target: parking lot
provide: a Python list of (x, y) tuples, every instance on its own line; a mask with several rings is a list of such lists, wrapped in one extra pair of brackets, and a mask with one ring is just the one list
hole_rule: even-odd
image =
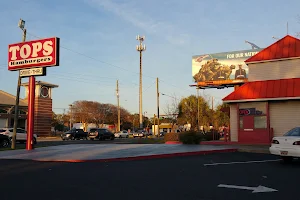
[(0, 160), (0, 187), (3, 192), (0, 199), (19, 199), (24, 198), (39, 199), (75, 199), (165, 199), (225, 200), (256, 199), (297, 199), (299, 186), (298, 181), (300, 177), (299, 170), (300, 164), (297, 160), (291, 164), (282, 164), (278, 157), (266, 154), (259, 154), (235, 152), (237, 153), (224, 153), (196, 156), (168, 158), (147, 160), (115, 162), (97, 163), (76, 163), (42, 162), (14, 160)]
[[(59, 145), (78, 144), (112, 144), (110, 143), (117, 144), (138, 143), (140, 141), (144, 140), (146, 138), (124, 138), (118, 139), (120, 138), (116, 138), (113, 140), (101, 140), (103, 141), (95, 140), (94, 141), (88, 140), (67, 140), (63, 141), (61, 138), (57, 137), (58, 138), (38, 138), (37, 143), (35, 146), (37, 147), (54, 146)], [(25, 148), (26, 145), (24, 144), (17, 143), (17, 148), (22, 149), (20, 148)], [(161, 140), (164, 138), (156, 139), (158, 138), (153, 138), (157, 140)]]

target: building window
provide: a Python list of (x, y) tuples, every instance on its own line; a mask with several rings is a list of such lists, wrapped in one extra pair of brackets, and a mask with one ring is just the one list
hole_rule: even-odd
[(7, 111), (3, 109), (0, 109), (0, 113), (7, 113)]
[(240, 117), (239, 120), (239, 128), (242, 129), (243, 129), (243, 117)]
[(267, 127), (267, 116), (255, 116), (254, 119), (254, 128), (257, 129), (266, 129)]

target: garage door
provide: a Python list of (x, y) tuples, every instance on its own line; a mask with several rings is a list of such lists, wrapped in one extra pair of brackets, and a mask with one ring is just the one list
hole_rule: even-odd
[(285, 101), (281, 102), (270, 102), (269, 106), (270, 110), (270, 127), (274, 129), (274, 136), (281, 136), (289, 130), (295, 127), (300, 126), (300, 101)]

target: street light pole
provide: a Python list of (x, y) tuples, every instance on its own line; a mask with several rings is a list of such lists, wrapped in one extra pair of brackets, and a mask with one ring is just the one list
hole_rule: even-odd
[[(20, 90), (21, 85), (21, 81), (20, 70), (19, 71), (17, 87), (17, 90), (15, 106), (14, 124), (13, 131), (12, 141), (11, 145), (11, 149), (15, 149), (16, 147), (16, 136), (18, 124), (19, 108)], [(18, 25), (19, 27), (23, 32), (22, 42), (25, 42), (26, 40), (26, 34), (27, 32), (25, 28), (25, 21), (21, 19), (20, 18)]]
[(142, 52), (146, 50), (146, 46), (141, 43), (145, 40), (145, 36), (138, 36), (140, 35), (136, 36), (136, 40), (140, 41), (139, 42), (139, 45), (136, 46), (136, 50), (139, 51), (140, 57), (140, 65), (139, 82), (139, 117), (140, 129), (144, 128), (143, 127), (143, 120), (142, 103)]

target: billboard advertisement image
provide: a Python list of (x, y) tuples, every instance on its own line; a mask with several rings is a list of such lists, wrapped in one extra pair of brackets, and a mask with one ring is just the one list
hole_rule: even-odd
[(195, 82), (219, 81), (230, 80), (242, 80), (248, 78), (248, 66), (243, 62), (259, 52), (264, 49), (256, 49), (236, 51), (219, 53), (212, 54), (196, 55), (192, 57), (192, 75)]

